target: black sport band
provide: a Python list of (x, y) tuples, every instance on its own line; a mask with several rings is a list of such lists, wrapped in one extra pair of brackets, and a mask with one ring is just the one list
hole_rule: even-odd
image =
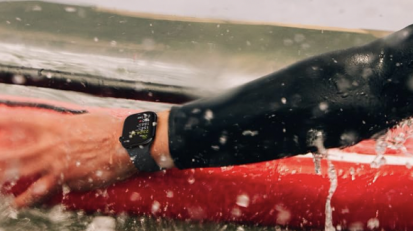
[(150, 153), (150, 145), (146, 145), (144, 146), (140, 146), (130, 149), (127, 150), (133, 163), (135, 166), (139, 171), (148, 172), (154, 172), (162, 170), (160, 168), (152, 157)]
[(136, 167), (139, 171), (148, 172), (152, 172), (161, 170), (155, 161), (152, 157), (150, 152), (150, 148), (154, 140), (156, 133), (157, 116), (155, 112), (146, 111), (128, 116), (125, 120), (122, 135), (119, 139), (122, 145), (128, 152), (132, 161)]

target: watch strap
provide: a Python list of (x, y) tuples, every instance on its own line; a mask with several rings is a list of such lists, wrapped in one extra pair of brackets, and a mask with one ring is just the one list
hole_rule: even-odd
[(146, 144), (148, 145), (140, 145), (137, 147), (131, 148), (127, 150), (133, 163), (138, 170), (144, 172), (153, 172), (160, 171), (161, 169), (152, 157), (150, 153), (150, 144)]

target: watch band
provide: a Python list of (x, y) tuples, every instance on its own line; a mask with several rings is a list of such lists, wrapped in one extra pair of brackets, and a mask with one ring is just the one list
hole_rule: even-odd
[(146, 145), (140, 145), (137, 147), (131, 148), (127, 150), (133, 163), (138, 170), (144, 172), (153, 172), (160, 171), (161, 169), (152, 157), (150, 153), (150, 144)]

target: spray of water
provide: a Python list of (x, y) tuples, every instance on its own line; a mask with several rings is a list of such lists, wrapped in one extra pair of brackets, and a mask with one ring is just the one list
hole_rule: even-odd
[(334, 166), (333, 162), (329, 158), (328, 151), (324, 145), (324, 135), (323, 131), (317, 130), (310, 130), (308, 135), (309, 139), (308, 141), (309, 145), (313, 146), (317, 148), (317, 153), (313, 153), (314, 158), (315, 170), (316, 174), (321, 174), (321, 159), (326, 157), (328, 165), (328, 175), (330, 183), (330, 187), (329, 188), (325, 206), (325, 231), (335, 231), (333, 223), (331, 200), (338, 185), (337, 177), (337, 173)]
[(17, 219), (17, 210), (12, 207), (11, 204), (13, 200), (13, 197), (11, 196), (7, 196), (0, 194), (0, 227), (2, 227), (2, 224), (8, 220), (11, 219)]
[(328, 171), (328, 176), (330, 181), (330, 185), (327, 198), (326, 200), (325, 209), (325, 216), (326, 214), (325, 223), (325, 230), (328, 231), (335, 231), (335, 229), (333, 225), (333, 220), (332, 213), (331, 200), (336, 189), (338, 185), (337, 177), (337, 173), (335, 169), (334, 165), (327, 155)]
[[(405, 145), (407, 140), (413, 138), (413, 118), (405, 120), (400, 123), (392, 130), (390, 130), (385, 134), (379, 137), (376, 141), (375, 149), (376, 153), (376, 156), (371, 165), (372, 168), (379, 168), (387, 163), (384, 155), (387, 149), (390, 149), (400, 151), (407, 156), (413, 156), (412, 152), (409, 152)], [(406, 165), (407, 168), (410, 168), (412, 163), (407, 162)]]

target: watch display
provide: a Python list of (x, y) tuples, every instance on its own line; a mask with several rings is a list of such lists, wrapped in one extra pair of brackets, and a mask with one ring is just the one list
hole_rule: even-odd
[(122, 137), (120, 137), (120, 141), (125, 148), (131, 148), (137, 146), (146, 144), (152, 141), (155, 134), (157, 117), (154, 112), (144, 112), (142, 113), (135, 114), (126, 118), (122, 135)]

